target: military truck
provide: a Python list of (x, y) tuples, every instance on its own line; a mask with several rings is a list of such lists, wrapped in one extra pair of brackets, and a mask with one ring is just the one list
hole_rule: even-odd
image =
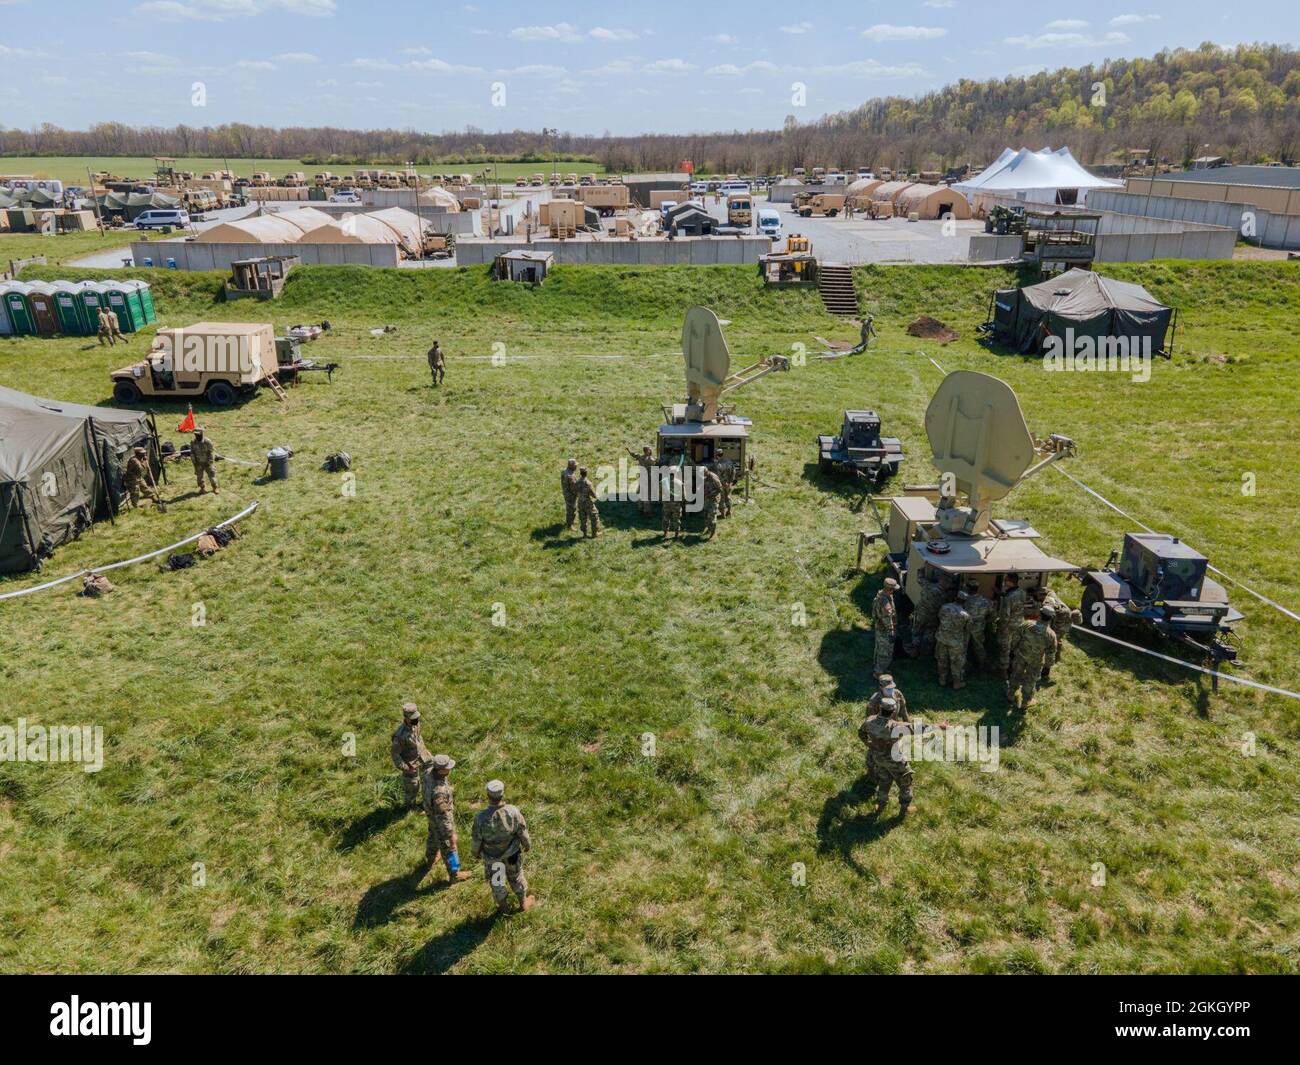
[(185, 399), (204, 398), (215, 407), (231, 406), (242, 395), (252, 394), (262, 382), (278, 390), (276, 375), (278, 366), (275, 332), (271, 324), (201, 322), (184, 328), (159, 328), (146, 359), (111, 372), (114, 400), (124, 405), (133, 405), (147, 399)]
[(800, 217), (825, 216), (834, 217), (844, 208), (845, 198), (844, 194), (834, 194), (822, 193), (811, 197), (808, 201), (797, 208), (797, 212)]
[(841, 432), (839, 436), (818, 436), (819, 469), (824, 473), (831, 473), (837, 470), (849, 470), (875, 484), (897, 474), (904, 455), (900, 439), (881, 437), (881, 419), (876, 412), (869, 410), (845, 410)]
[[(1018, 485), (1051, 464), (1076, 453), (1073, 441), (1056, 433), (1040, 441), (1031, 434), (1014, 392), (1004, 382), (983, 373), (956, 370), (945, 377), (926, 410), (925, 425), (934, 463), (941, 476), (938, 484), (905, 486), (903, 494), (883, 500), (870, 497), (880, 532), (859, 533), (858, 566), (862, 564), (864, 548), (883, 539), (887, 574), (896, 578), (905, 593), (901, 612), (908, 616), (920, 597), (922, 575), (955, 593), (959, 581), (977, 580), (981, 593), (992, 599), (1003, 591), (1005, 578), (1014, 572), (1026, 592), (1047, 586), (1052, 575), (1077, 573), (1079, 566), (1047, 555), (1034, 542), (1041, 535), (1024, 520), (992, 517), (992, 504), (1010, 493)], [(877, 504), (888, 504), (888, 517), (881, 517)]]
[(1215, 664), (1235, 660), (1238, 651), (1225, 640), (1232, 635), (1231, 624), (1244, 616), (1230, 605), (1225, 588), (1207, 576), (1208, 559), (1175, 537), (1156, 533), (1126, 533), (1121, 552), (1113, 550), (1104, 568), (1085, 572), (1081, 577), (1084, 587), (1081, 606), (1084, 626), (1108, 635), (1149, 631), (1184, 645)]

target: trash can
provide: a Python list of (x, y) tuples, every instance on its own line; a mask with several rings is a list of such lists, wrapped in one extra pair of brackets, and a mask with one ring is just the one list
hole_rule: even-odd
[(268, 452), (268, 459), (270, 470), (271, 480), (284, 480), (289, 478), (289, 461), (291, 453), (288, 449), (277, 447)]

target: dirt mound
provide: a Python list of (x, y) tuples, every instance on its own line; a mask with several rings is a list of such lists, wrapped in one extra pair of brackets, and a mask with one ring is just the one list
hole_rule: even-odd
[(906, 329), (907, 334), (916, 337), (933, 340), (943, 343), (948, 343), (958, 338), (958, 333), (943, 323), (929, 316), (922, 315), (909, 324)]

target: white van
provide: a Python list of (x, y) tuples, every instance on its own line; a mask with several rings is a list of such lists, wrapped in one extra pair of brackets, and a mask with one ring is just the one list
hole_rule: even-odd
[(184, 209), (151, 209), (140, 214), (135, 220), (135, 227), (142, 230), (147, 229), (156, 229), (169, 230), (175, 228), (187, 228), (190, 224), (190, 217)]
[(749, 183), (746, 181), (735, 180), (723, 182), (719, 190), (723, 196), (735, 193), (742, 193), (747, 194), (751, 191)]
[(758, 209), (757, 218), (757, 228), (759, 233), (769, 237), (774, 241), (780, 240), (782, 236), (782, 227), (779, 213), (775, 208), (766, 207)]

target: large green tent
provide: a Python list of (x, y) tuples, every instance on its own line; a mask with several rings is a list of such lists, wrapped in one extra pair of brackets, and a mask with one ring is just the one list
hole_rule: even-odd
[(160, 460), (155, 430), (145, 412), (85, 406), (43, 399), (0, 386), (0, 573), (34, 569), (60, 545), (78, 537), (92, 522), (110, 517), (123, 503), (122, 470), (133, 446), (148, 446), (156, 477)]

